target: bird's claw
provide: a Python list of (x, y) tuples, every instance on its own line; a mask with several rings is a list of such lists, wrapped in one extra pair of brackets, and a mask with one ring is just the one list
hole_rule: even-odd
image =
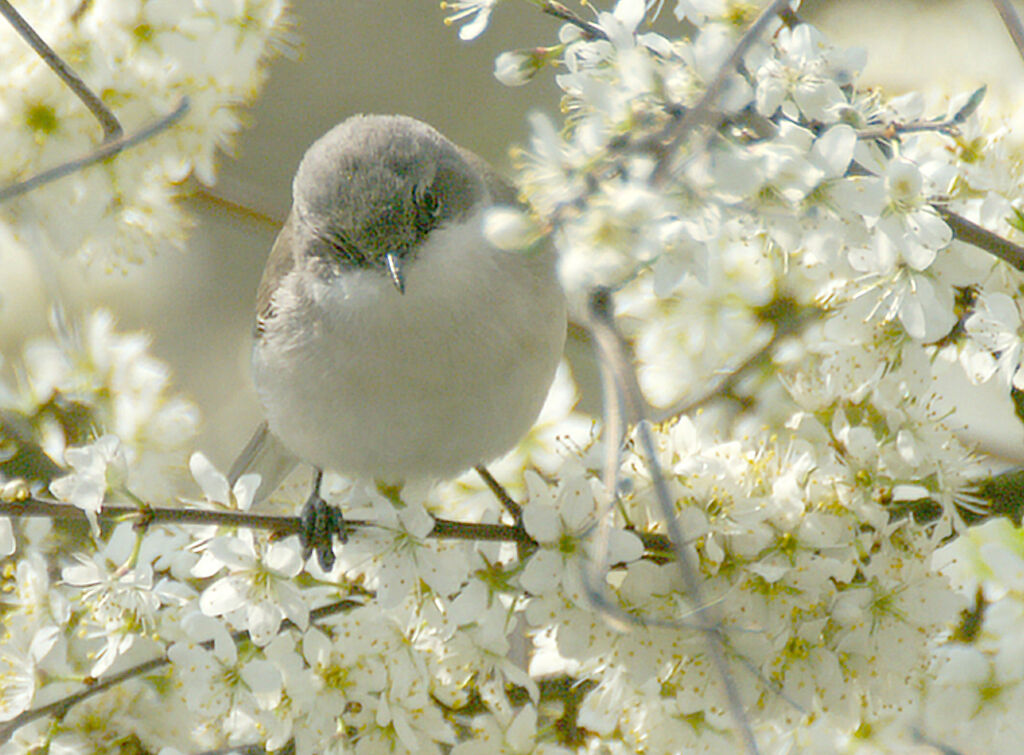
[(341, 511), (323, 500), (318, 491), (314, 490), (304, 504), (300, 514), (301, 525), (299, 535), (303, 551), (303, 557), (307, 558), (315, 551), (319, 565), (326, 572), (331, 571), (336, 559), (333, 547), (333, 540), (336, 535), (341, 544), (347, 542), (348, 536), (346, 524)]

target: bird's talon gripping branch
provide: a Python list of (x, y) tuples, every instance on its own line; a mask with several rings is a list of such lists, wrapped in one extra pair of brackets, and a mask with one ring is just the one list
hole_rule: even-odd
[(300, 513), (301, 525), (299, 535), (303, 551), (303, 556), (306, 560), (315, 550), (318, 563), (325, 572), (332, 569), (336, 559), (333, 548), (333, 540), (336, 535), (341, 543), (346, 543), (348, 539), (346, 523), (340, 509), (327, 503), (320, 495), (320, 488), (323, 474), (322, 470), (316, 469), (314, 475), (313, 488)]

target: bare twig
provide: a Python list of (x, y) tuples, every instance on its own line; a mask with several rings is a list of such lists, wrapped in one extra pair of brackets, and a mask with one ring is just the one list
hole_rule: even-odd
[(542, 11), (547, 14), (567, 22), (582, 30), (584, 37), (591, 40), (598, 39), (608, 40), (606, 32), (599, 26), (580, 17), (563, 4), (554, 0), (539, 0), (539, 5)]
[(615, 383), (617, 392), (623, 399), (624, 408), (637, 423), (636, 432), (676, 560), (679, 573), (694, 608), (693, 617), (698, 628), (704, 633), (709, 657), (720, 678), (729, 709), (748, 753), (758, 753), (758, 747), (725, 657), (720, 621), (714, 606), (704, 602), (696, 565), (686, 547), (687, 539), (681, 528), (658, 457), (652, 434), (646, 417), (645, 405), (632, 365), (627, 343), (618, 331), (614, 321), (611, 292), (606, 289), (598, 289), (590, 296), (586, 322), (601, 352), (601, 367), (609, 371)]
[(0, 13), (41, 58), (74, 93), (98, 120), (103, 130), (104, 141), (108, 142), (117, 138), (123, 133), (123, 128), (114, 114), (102, 101), (35, 31), (7, 0), (0, 0)]
[(666, 143), (656, 164), (651, 180), (656, 186), (664, 181), (671, 167), (673, 158), (683, 142), (693, 130), (703, 125), (716, 126), (724, 116), (712, 109), (729, 77), (739, 64), (742, 58), (771, 22), (778, 16), (790, 10), (790, 0), (774, 0), (760, 15), (746, 31), (730, 55), (719, 68), (697, 103), (671, 125), (666, 136)]
[(876, 127), (868, 128), (857, 131), (857, 138), (864, 140), (881, 139), (890, 140), (904, 134), (927, 132), (936, 132), (948, 135), (956, 132), (961, 121), (950, 119), (939, 121), (923, 121), (906, 124), (894, 123)]
[(106, 142), (89, 154), (81, 158), (67, 162), (38, 174), (26, 180), (0, 189), (0, 203), (30, 191), (40, 186), (64, 177), (91, 165), (102, 161), (126, 149), (136, 146), (168, 128), (181, 119), (189, 108), (188, 97), (183, 97), (174, 110), (154, 122), (134, 133), (121, 136)]
[[(84, 689), (48, 704), (25, 711), (11, 719), (0, 727), (0, 744), (6, 743), (17, 729), (33, 721), (46, 716), (61, 718), (75, 705), (108, 689), (135, 678), (148, 674), (169, 664), (170, 660), (164, 655), (146, 661), (100, 680), (87, 681)], [(315, 623), (331, 616), (357, 607), (363, 603), (356, 601), (344, 599), (310, 611), (310, 622)], [(243, 630), (231, 634), (232, 640), (236, 643), (248, 637), (248, 632)], [(212, 649), (213, 640), (198, 643), (201, 648)], [(282, 625), (287, 628), (296, 626), (289, 620), (285, 620)]]
[(510, 497), (502, 485), (494, 478), (486, 467), (482, 464), (476, 466), (474, 469), (489, 489), (495, 496), (517, 524), (521, 522), (522, 518), (522, 510), (520, 505)]
[(973, 92), (964, 105), (954, 114), (950, 117), (942, 120), (918, 121), (907, 124), (893, 123), (858, 131), (856, 136), (860, 139), (894, 139), (903, 134), (933, 131), (949, 135), (955, 134), (959, 126), (977, 111), (987, 91), (987, 86), (981, 86)]
[(955, 236), (959, 240), (979, 248), (1006, 262), (1017, 269), (1024, 271), (1024, 248), (994, 233), (950, 210), (938, 205), (933, 205), (934, 208), (951, 228)]
[(1024, 58), (1024, 25), (1022, 25), (1021, 20), (1009, 0), (993, 0), (993, 3), (1014, 43), (1021, 57)]

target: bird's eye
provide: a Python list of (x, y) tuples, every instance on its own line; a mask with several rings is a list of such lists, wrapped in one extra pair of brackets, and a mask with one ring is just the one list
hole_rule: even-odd
[(436, 218), (440, 213), (441, 205), (439, 200), (430, 187), (418, 187), (415, 193), (416, 203), (423, 213), (431, 218)]
[(416, 186), (413, 191), (413, 198), (416, 210), (415, 215), (415, 224), (419, 232), (424, 235), (430, 232), (438, 223), (441, 211), (441, 202), (428, 186)]

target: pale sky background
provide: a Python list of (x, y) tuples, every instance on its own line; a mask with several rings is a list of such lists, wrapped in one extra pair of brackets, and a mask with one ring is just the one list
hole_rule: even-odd
[[(241, 135), (232, 158), (223, 158), (221, 180), (213, 191), (281, 220), (288, 210), (291, 177), (305, 148), (335, 123), (357, 112), (404, 113), (426, 120), (452, 139), (505, 168), (509, 146), (526, 140), (526, 115), (534, 108), (557, 114), (558, 92), (549, 76), (516, 90), (504, 87), (492, 77), (493, 58), (503, 50), (554, 43), (559, 24), (522, 0), (506, 0), (496, 9), (487, 32), (471, 43), (460, 42), (454, 28), (443, 25), (444, 13), (433, 0), (301, 0), (292, 4), (297, 55), (274, 60), (266, 89), (247, 114), (251, 127)], [(167, 254), (128, 274), (83, 273), (71, 265), (64, 276), (72, 309), (85, 310), (100, 302), (114, 311), (123, 329), (144, 329), (153, 335), (153, 353), (171, 365), (177, 387), (198, 403), (204, 418), (201, 446), (216, 463), (226, 468), (260, 417), (248, 372), (253, 299), (260, 273), (276, 232), (275, 226), (197, 197), (188, 201), (199, 221), (183, 254)], [(1020, 91), (1024, 67), (988, 0), (902, 0), (898, 2), (820, 0), (805, 3), (805, 14), (837, 43), (867, 47), (869, 66), (862, 80), (902, 91), (936, 81), (958, 89), (971, 89), (988, 82), (992, 98)], [(27, 260), (9, 266), (0, 282), (0, 346), (10, 360), (25, 337), (46, 331), (46, 301)], [(972, 395), (976, 432), (986, 430), (1010, 452), (1024, 446), (1024, 431), (1007, 419), (1007, 404), (988, 404)], [(567, 2), (584, 15), (588, 12), (573, 0)]]

